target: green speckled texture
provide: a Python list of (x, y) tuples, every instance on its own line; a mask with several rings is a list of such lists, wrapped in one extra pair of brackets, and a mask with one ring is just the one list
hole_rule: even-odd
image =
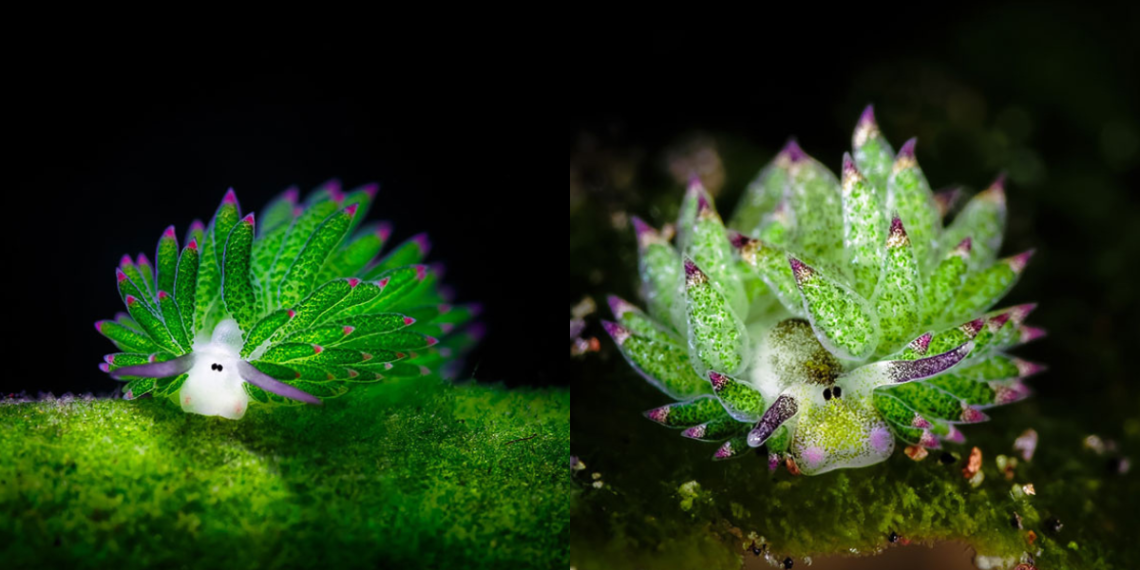
[(177, 239), (174, 235), (172, 227), (168, 233), (164, 233), (158, 243), (156, 255), (157, 290), (174, 293), (174, 281), (177, 268), (179, 252)]
[(644, 253), (640, 262), (641, 272), (647, 284), (646, 293), (648, 313), (663, 322), (673, 322), (674, 307), (684, 306), (679, 293), (682, 281), (681, 258), (674, 248), (667, 243), (651, 243), (644, 247)]
[(922, 326), (929, 327), (935, 325), (937, 321), (941, 321), (943, 313), (963, 284), (963, 280), (968, 268), (967, 261), (968, 253), (951, 250), (938, 264), (926, 284), (922, 310)]
[(179, 307), (186, 334), (192, 341), (196, 327), (196, 300), (197, 276), (199, 267), (200, 255), (197, 244), (193, 248), (187, 245), (182, 251), (179, 257), (175, 278), (174, 295)]
[(248, 358), (250, 354), (266, 340), (270, 338), (274, 333), (290, 319), (290, 317), (287, 309), (279, 309), (260, 320), (249, 332), (244, 335), (244, 343), (241, 352), (242, 358)]
[(979, 382), (956, 373), (949, 373), (932, 378), (928, 383), (960, 398), (970, 405), (988, 405), (994, 403), (994, 390), (985, 382)]
[(258, 320), (259, 306), (256, 300), (250, 277), (250, 254), (254, 231), (254, 224), (252, 220), (244, 220), (234, 225), (227, 239), (222, 258), (222, 296), (226, 310), (232, 315), (243, 330), (251, 330)]
[(860, 294), (869, 297), (872, 293), (878, 280), (882, 265), (883, 245), (886, 241), (886, 226), (882, 204), (874, 187), (859, 173), (844, 174), (843, 189), (843, 201), (844, 246), (850, 256), (849, 261), (853, 268), (855, 288)]
[(310, 407), (252, 407), (242, 422), (185, 413), (153, 399), (0, 404), (0, 547), (4, 568), (354, 568), (566, 568), (569, 563), (569, 495), (576, 488), (567, 469), (570, 395), (567, 390), (506, 390), (490, 386), (450, 386), (433, 379), (411, 378), (403, 381), (368, 385), (315, 410)]
[(853, 156), (858, 168), (875, 190), (879, 202), (885, 203), (887, 198), (887, 183), (895, 157), (895, 152), (889, 143), (881, 134), (876, 125), (861, 141), (858, 136), (858, 130), (862, 124), (857, 127), (856, 135), (853, 141)]
[(886, 255), (872, 301), (879, 318), (880, 337), (877, 353), (883, 355), (888, 354), (898, 349), (913, 338), (919, 319), (919, 310), (922, 292), (920, 288), (919, 268), (912, 245), (906, 233), (900, 230), (899, 235), (893, 236), (886, 249)]
[(796, 243), (800, 251), (809, 258), (836, 263), (843, 262), (843, 221), (840, 187), (835, 175), (827, 168), (814, 159), (807, 158), (788, 167), (791, 184), (786, 186), (796, 223)]
[(725, 376), (724, 380), (718, 389), (714, 387), (715, 392), (729, 414), (742, 421), (757, 421), (765, 409), (764, 397), (757, 391), (745, 384)]
[[(281, 289), (294, 263), (303, 251), (310, 238), (318, 229), (324, 220), (338, 210), (341, 206), (338, 202), (327, 199), (314, 204), (303, 212), (293, 223), (283, 241), (281, 248), (272, 264), (266, 285), (269, 301), (267, 305), (269, 309), (287, 307), (293, 304), (282, 301), (285, 292)], [(288, 295), (293, 296), (300, 290), (295, 282)]]
[(784, 308), (794, 315), (801, 316), (806, 316), (801, 297), (791, 268), (788, 262), (786, 253), (761, 241), (757, 243), (752, 254), (744, 256), (744, 261), (758, 273)]
[[(331, 255), (325, 262), (315, 282), (323, 282), (338, 277), (338, 273), (350, 275), (356, 274), (368, 264), (381, 250), (385, 244), (383, 237), (376, 231), (369, 231), (358, 236), (339, 251)], [(355, 215), (351, 221), (356, 222), (360, 217)]]
[(758, 237), (763, 220), (775, 206), (782, 197), (784, 188), (787, 178), (787, 170), (772, 164), (763, 169), (748, 185), (738, 207), (730, 221), (729, 226), (753, 237)]
[(298, 302), (310, 290), (318, 272), (330, 254), (340, 243), (348, 229), (352, 216), (344, 210), (328, 216), (309, 238), (302, 248), (280, 284), (279, 303), (283, 306), (291, 306)]
[(861, 359), (869, 356), (876, 347), (879, 337), (879, 319), (872, 304), (847, 287), (814, 269), (810, 269), (796, 279), (814, 328), (826, 339), (828, 349), (846, 358)]
[(1013, 286), (1017, 279), (1018, 275), (1010, 266), (1008, 260), (1001, 260), (992, 265), (968, 276), (957, 294), (949, 312), (952, 319), (965, 318), (975, 313), (989, 308), (1005, 295)]
[(910, 382), (888, 387), (879, 388), (898, 398), (919, 412), (937, 418), (944, 418), (956, 421), (960, 418), (964, 405), (961, 400), (948, 393), (926, 383), (920, 382)]
[(724, 226), (718, 214), (707, 203), (705, 208), (699, 211), (693, 226), (692, 241), (683, 253), (689, 258), (693, 260), (696, 264), (722, 292), (732, 308), (738, 313), (746, 312), (748, 307), (743, 282), (738, 271), (738, 267), (733, 255), (733, 249), (726, 234)]
[(716, 398), (708, 397), (702, 397), (686, 402), (680, 402), (646, 412), (648, 417), (664, 425), (672, 427), (689, 427), (715, 419), (726, 417), (724, 409)]
[(661, 389), (677, 399), (686, 399), (697, 395), (708, 394), (711, 390), (708, 381), (697, 375), (690, 362), (687, 350), (679, 344), (655, 340), (634, 334), (621, 345), (620, 349), (632, 365), (659, 383)]
[(888, 179), (886, 208), (891, 212), (898, 214), (907, 230), (916, 259), (923, 270), (928, 270), (935, 245), (940, 236), (942, 225), (929, 183), (915, 159), (898, 158), (892, 168), (892, 173)]
[(179, 309), (172, 296), (168, 295), (160, 295), (158, 301), (161, 314), (169, 330), (181, 352), (189, 352), (191, 345), (191, 340), (187, 337), (184, 326), (183, 326)]
[(983, 267), (994, 260), (1002, 243), (1002, 230), (1006, 222), (1006, 204), (1003, 190), (999, 186), (990, 188), (973, 197), (963, 208), (946, 229), (941, 240), (943, 249), (950, 249), (963, 239), (970, 237), (973, 242), (972, 247), (976, 253), (971, 259), (971, 266), (975, 268)]
[(731, 375), (740, 370), (748, 353), (748, 338), (742, 321), (716, 286), (698, 271), (699, 279), (688, 279), (686, 286), (689, 348), (693, 363), (699, 365), (698, 372), (713, 370)]

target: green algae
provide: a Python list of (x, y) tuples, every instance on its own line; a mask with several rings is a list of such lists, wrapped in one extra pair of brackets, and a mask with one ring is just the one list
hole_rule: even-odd
[(346, 568), (367, 567), (566, 568), (568, 556), (568, 494), (573, 486), (567, 470), (570, 392), (557, 389), (510, 390), (474, 384), (451, 386), (435, 379), (419, 378), (368, 386), (320, 407), (253, 407), (241, 422), (185, 413), (166, 402), (151, 400), (54, 400), (0, 405), (0, 559), (4, 568), (70, 567), (288, 568), (307, 567)]
[[(753, 546), (765, 546), (776, 560), (831, 554), (873, 554), (889, 546), (892, 531), (915, 544), (957, 540), (983, 555), (1017, 562), (1027, 553), (1040, 568), (1135, 568), (1140, 558), (1126, 537), (1134, 528), (1140, 495), (1140, 482), (1134, 472), (1120, 475), (1114, 457), (1136, 457), (1140, 444), (1140, 422), (1131, 419), (1114, 437), (1116, 452), (1097, 453), (1083, 443), (1088, 434), (1072, 421), (1048, 417), (1038, 402), (1030, 400), (1019, 408), (994, 410), (990, 423), (962, 427), (969, 441), (963, 445), (948, 445), (916, 463), (898, 449), (887, 462), (863, 468), (836, 471), (813, 477), (791, 475), (784, 467), (770, 474), (765, 458), (752, 453), (739, 460), (711, 462), (712, 446), (680, 438), (635, 414), (619, 415), (618, 408), (637, 410), (660, 399), (634, 375), (617, 370), (612, 382), (576, 389), (575, 396), (596, 405), (574, 407), (571, 451), (588, 467), (577, 474), (571, 509), (571, 564), (580, 570), (599, 568), (738, 568)], [(1013, 441), (1031, 426), (1040, 439), (1031, 461), (1019, 459), (1008, 480), (997, 462), (997, 456), (1018, 457)], [(984, 480), (975, 488), (963, 473), (973, 445), (981, 449)], [(581, 363), (587, 377), (612, 368), (609, 357)], [(1049, 522), (1055, 516), (1064, 526), (1055, 532)], [(1032, 484), (1033, 495), (1024, 493), (1025, 484)], [(1014, 525), (1015, 512), (1021, 519), (1021, 529)]]

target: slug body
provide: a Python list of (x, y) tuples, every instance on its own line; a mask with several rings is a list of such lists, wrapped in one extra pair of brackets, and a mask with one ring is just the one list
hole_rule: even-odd
[(230, 419), (241, 419), (249, 405), (249, 396), (243, 388), (244, 381), (239, 374), (240, 351), (242, 346), (240, 330), (235, 320), (227, 319), (217, 325), (211, 337), (207, 338), (200, 337), (194, 342), (193, 351), (195, 360), (179, 393), (179, 398), (182, 409), (189, 413), (221, 416)]
[(674, 241), (634, 216), (645, 311), (615, 296), (608, 300), (615, 320), (603, 323), (625, 358), (646, 380), (677, 402), (645, 412), (648, 418), (694, 439), (721, 443), (713, 459), (737, 458), (750, 449), (766, 449), (770, 470), (785, 464), (792, 472), (810, 475), (880, 463), (893, 453), (897, 439), (917, 450), (964, 442), (959, 425), (984, 421), (986, 408), (1018, 401), (1031, 394), (1024, 380), (1044, 367), (1009, 355), (1006, 351), (1045, 333), (1024, 323), (1035, 304), (990, 309), (1013, 287), (1033, 251), (998, 259), (1006, 213), (1003, 178), (968, 201), (947, 225), (943, 221), (959, 192), (933, 193), (915, 157), (914, 138), (895, 153), (881, 133), (868, 106), (853, 135), (854, 155), (845, 154), (839, 178), (791, 141), (749, 186), (728, 225), (723, 222), (699, 180), (692, 180), (682, 203)]
[(180, 250), (173, 225), (161, 234), (153, 265), (147, 256), (123, 257), (116, 271), (118, 289), (128, 311), (95, 326), (123, 352), (106, 355), (100, 369), (127, 383), (124, 396), (131, 400), (148, 394), (177, 401), (185, 412), (241, 419), (251, 404), (315, 404), (343, 394), (358, 384), (434, 373), (453, 374), (457, 359), (478, 340), (482, 328), (472, 322), (479, 305), (452, 305), (448, 293), (437, 285), (442, 267), (422, 265), (430, 244), (422, 233), (389, 250), (390, 224), (359, 224), (376, 195), (377, 185), (368, 185), (346, 193), (334, 179), (315, 190), (302, 202), (296, 189), (288, 189), (269, 204), (258, 221), (252, 213), (243, 216), (233, 190), (228, 191), (209, 224), (194, 221)]

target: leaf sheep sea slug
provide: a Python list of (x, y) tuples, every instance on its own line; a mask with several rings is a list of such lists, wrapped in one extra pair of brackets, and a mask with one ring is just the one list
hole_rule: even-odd
[(420, 264), (430, 248), (425, 234), (419, 234), (380, 256), (391, 232), (389, 223), (360, 225), (378, 190), (375, 184), (344, 193), (335, 179), (317, 188), (302, 203), (294, 187), (274, 199), (256, 219), (253, 213), (244, 216), (231, 188), (207, 225), (194, 221), (180, 250), (174, 226), (168, 227), (159, 238), (153, 266), (146, 255), (124, 256), (116, 271), (118, 290), (128, 310), (112, 320), (98, 321), (95, 327), (122, 352), (107, 355), (100, 368), (118, 380), (129, 380), (124, 393), (129, 400), (146, 395), (176, 399), (184, 411), (239, 420), (252, 402), (284, 404), (311, 403), (342, 395), (355, 385), (389, 378), (426, 375), (450, 362), (474, 344), (481, 332), (478, 324), (465, 327), (478, 310), (478, 305), (452, 306), (447, 292), (437, 284), (442, 268)]
[(988, 310), (1012, 288), (1033, 252), (998, 258), (1007, 211), (1002, 178), (971, 199), (947, 226), (943, 222), (951, 197), (933, 193), (915, 158), (915, 138), (895, 153), (879, 131), (869, 106), (855, 127), (853, 155), (844, 155), (840, 179), (791, 141), (747, 188), (727, 229), (699, 181), (692, 180), (682, 203), (674, 242), (639, 219), (633, 218), (640, 253), (639, 272), (648, 313), (615, 296), (609, 299), (616, 321), (603, 323), (629, 363), (651, 383), (678, 402), (645, 412), (652, 421), (683, 430), (683, 437), (722, 443), (713, 458), (735, 458), (751, 448), (767, 447), (770, 469), (784, 462), (791, 471), (811, 474), (878, 463), (892, 454), (896, 439), (925, 449), (965, 440), (957, 425), (987, 420), (983, 409), (1024, 399), (1030, 393), (1023, 380), (1043, 367), (1006, 354), (1006, 350), (1044, 334), (1024, 323), (1034, 304)]

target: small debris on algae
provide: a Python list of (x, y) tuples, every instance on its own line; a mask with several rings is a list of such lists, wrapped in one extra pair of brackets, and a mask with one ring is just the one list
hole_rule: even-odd
[(981, 449), (975, 446), (971, 450), (967, 465), (963, 469), (963, 476), (967, 479), (972, 479), (978, 472), (979, 474), (982, 464), (982, 454)]
[(788, 470), (792, 475), (797, 476), (801, 475), (801, 472), (793, 458), (789, 456), (786, 460), (786, 466)]
[(1036, 567), (1031, 564), (1027, 563), (1019, 563), (1013, 570), (1036, 570)]
[(771, 452), (768, 456), (768, 466), (769, 472), (774, 472), (778, 469), (779, 463), (779, 455)]
[(791, 569), (793, 567), (794, 563), (793, 559), (791, 557), (787, 557), (783, 562), (783, 568), (787, 570), (787, 569)]
[(1011, 526), (1016, 529), (1023, 529), (1022, 522), (1022, 518), (1017, 512), (1013, 512), (1013, 515), (1011, 519)]
[(585, 327), (586, 323), (584, 319), (571, 319), (569, 322), (569, 332), (570, 334), (569, 339), (573, 341), (578, 338)]
[(596, 489), (600, 489), (604, 487), (604, 482), (600, 480), (599, 480), (592, 482), (592, 486)]
[(1063, 528), (1063, 524), (1058, 517), (1052, 517), (1045, 521), (1045, 530), (1051, 534), (1056, 534)]
[(987, 556), (977, 554), (974, 559), (974, 565), (980, 570), (996, 570), (1009, 568), (1013, 566), (1015, 559), (1011, 557)]
[(1027, 542), (1031, 545), (1035, 542), (1037, 537), (1036, 533), (1032, 530), (1029, 530), (1026, 537)]
[(752, 552), (754, 556), (759, 557), (764, 550), (765, 550), (767, 546), (766, 544), (761, 547), (756, 544), (755, 540), (753, 540), (748, 548)]
[(1013, 445), (1013, 449), (1020, 452), (1022, 459), (1028, 462), (1032, 460), (1038, 441), (1038, 434), (1034, 429), (1030, 428), (1021, 434), (1015, 441)]
[[(1010, 496), (1016, 501), (1026, 501), (1028, 495), (1034, 494), (1035, 490), (1032, 488), (1032, 484), (1023, 485), (1019, 484), (1013, 484), (1010, 491)], [(1034, 493), (1029, 493), (1032, 489)], [(1027, 491), (1027, 487), (1031, 487)]]
[(574, 319), (583, 319), (596, 311), (597, 306), (594, 300), (588, 296), (584, 296), (570, 311)]
[(1103, 454), (1105, 450), (1105, 445), (1099, 436), (1094, 434), (1086, 437), (1083, 442), (1083, 446), (1099, 455)]
[(571, 456), (570, 460), (570, 464), (572, 471), (577, 472), (586, 469), (586, 464), (582, 461), (576, 456)]
[(915, 461), (921, 461), (928, 456), (928, 451), (923, 447), (915, 445), (910, 445), (904, 449), (906, 455), (911, 459)]
[(975, 475), (968, 480), (972, 488), (976, 488), (980, 486), (984, 480), (984, 471), (979, 470)]
[(578, 357), (590, 352), (598, 352), (600, 349), (600, 341), (595, 337), (590, 337), (586, 339), (578, 338), (573, 340), (570, 349), (570, 355), (574, 357)]
[(1018, 463), (1018, 459), (1015, 457), (1010, 457), (1003, 455), (998, 455), (995, 459), (998, 468), (1004, 475), (1007, 480), (1013, 480), (1015, 473), (1015, 469)]
[(695, 479), (682, 484), (678, 487), (678, 491), (681, 497), (680, 507), (686, 511), (692, 510), (693, 502), (697, 498), (701, 490), (700, 484)]

